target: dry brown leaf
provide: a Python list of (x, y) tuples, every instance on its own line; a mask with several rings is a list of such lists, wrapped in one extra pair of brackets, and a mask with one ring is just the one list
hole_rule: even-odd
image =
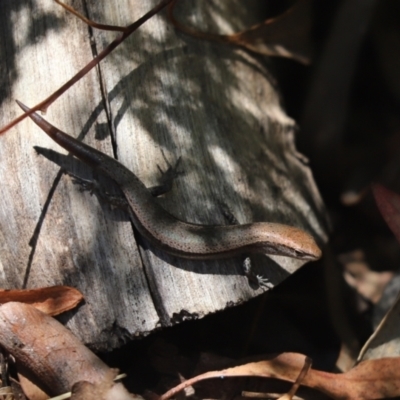
[(55, 286), (43, 288), (19, 290), (15, 289), (11, 290), (0, 290), (0, 304), (4, 304), (10, 302), (18, 302), (32, 305), (39, 310), (49, 315), (54, 316), (74, 308), (83, 300), (83, 296), (77, 289), (66, 286)]
[(312, 362), (311, 358), (307, 357), (305, 357), (304, 363), (303, 367), (291, 388), (288, 392), (278, 398), (278, 400), (293, 400), (294, 397), (297, 391), (311, 367)]
[(41, 388), (52, 395), (56, 395), (68, 392), (75, 383), (81, 381), (87, 381), (94, 384), (101, 383), (109, 374), (110, 368), (78, 340), (71, 332), (55, 319), (45, 314), (28, 304), (11, 302), (0, 306), (0, 344), (21, 364), (35, 376), (41, 384)]
[(131, 400), (135, 399), (140, 400), (144, 400), (139, 396), (135, 396), (128, 393), (122, 384), (113, 382), (116, 375), (116, 371), (110, 369), (108, 375), (100, 382), (95, 384), (85, 381), (76, 382), (72, 389), (71, 400)]
[(276, 18), (270, 19), (247, 30), (230, 36), (230, 40), (237, 45), (242, 46), (254, 52), (269, 56), (277, 56), (291, 58), (303, 64), (309, 64), (311, 59), (311, 46), (309, 36), (311, 29), (311, 2), (308, 0), (300, 0), (291, 8), (283, 14)]
[[(334, 399), (351, 400), (359, 400), (375, 399), (400, 396), (400, 357), (363, 361), (346, 373), (336, 374), (310, 369), (302, 381), (302, 385), (317, 389)], [(259, 377), (280, 379), (291, 382), (295, 382), (301, 371), (305, 362), (306, 356), (296, 353), (284, 353), (274, 355), (263, 361), (258, 361), (219, 371), (212, 371), (197, 376), (182, 383), (161, 396), (160, 400), (167, 400), (186, 387), (207, 379), (217, 378), (222, 379), (229, 377)]]
[(276, 56), (290, 58), (304, 64), (309, 64), (311, 55), (311, 46), (309, 36), (311, 29), (311, 0), (300, 0), (291, 8), (281, 15), (275, 18), (269, 19), (246, 30), (230, 35), (221, 35), (198, 31), (182, 24), (174, 18), (173, 11), (176, 4), (176, 0), (169, 6), (169, 18), (174, 27), (182, 32), (200, 39), (238, 46), (259, 54), (269, 56)]
[(16, 366), (18, 378), (21, 388), (26, 397), (30, 400), (48, 400), (50, 396), (44, 389), (38, 381), (38, 378), (34, 375), (22, 365), (20, 363), (16, 363)]

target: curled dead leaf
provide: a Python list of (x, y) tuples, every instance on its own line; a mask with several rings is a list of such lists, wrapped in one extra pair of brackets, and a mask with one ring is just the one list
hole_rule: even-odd
[(0, 304), (4, 304), (10, 302), (18, 302), (32, 305), (39, 310), (49, 315), (54, 316), (74, 308), (83, 300), (83, 296), (77, 289), (66, 286), (55, 286), (43, 288), (18, 290), (20, 289), (6, 290), (0, 290)]
[[(376, 399), (400, 396), (400, 357), (363, 361), (346, 373), (336, 374), (310, 369), (302, 378), (301, 384), (319, 390), (334, 399), (351, 400), (360, 399)], [(193, 385), (203, 380), (215, 378), (222, 379), (229, 377), (259, 377), (280, 379), (294, 383), (299, 376), (306, 361), (306, 356), (296, 353), (283, 353), (276, 355), (272, 355), (262, 361), (252, 362), (224, 370), (207, 372), (184, 382), (162, 395), (159, 400), (167, 400), (189, 385)]]
[(175, 18), (173, 11), (178, 0), (175, 0), (170, 4), (168, 17), (174, 27), (184, 33), (200, 39), (237, 46), (258, 54), (269, 56), (275, 56), (289, 58), (293, 59), (303, 64), (309, 64), (311, 57), (311, 43), (309, 36), (311, 29), (311, 0), (300, 0), (292, 7), (284, 13), (275, 18), (269, 19), (246, 30), (230, 35), (221, 35), (204, 32), (196, 30), (181, 23)]

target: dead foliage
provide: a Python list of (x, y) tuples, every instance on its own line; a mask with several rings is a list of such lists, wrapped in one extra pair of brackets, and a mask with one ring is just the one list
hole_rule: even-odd
[[(122, 398), (134, 398), (112, 382), (116, 374), (75, 338), (57, 321), (44, 314), (56, 315), (74, 307), (82, 300), (82, 295), (72, 288), (56, 287), (23, 291), (17, 290), (0, 292), (0, 301), (3, 305), (0, 309), (0, 343), (29, 373), (34, 375), (48, 393), (58, 394), (72, 389), (72, 399), (106, 398), (108, 392), (122, 390)], [(284, 353), (266, 356), (261, 360), (249, 362), (239, 361), (235, 367), (203, 373), (186, 380), (164, 394), (158, 399), (166, 400), (188, 387), (205, 380), (239, 377), (253, 377), (272, 378), (296, 383), (284, 398), (292, 398), (300, 384), (317, 390), (335, 399), (374, 399), (400, 396), (400, 361), (399, 354), (390, 351), (391, 345), (398, 340), (397, 321), (398, 300), (378, 329), (367, 343), (360, 357), (361, 361), (345, 373), (330, 373), (311, 368), (309, 360), (305, 355), (297, 353)], [(122, 32), (119, 36), (86, 66), (54, 93), (0, 130), (2, 134), (35, 111), (44, 111), (74, 84), (83, 77), (135, 31), (138, 27), (169, 4), (169, 18), (174, 27), (201, 40), (211, 40), (218, 43), (238, 46), (262, 55), (288, 57), (306, 64), (309, 60), (308, 34), (310, 29), (310, 1), (301, 1), (279, 17), (265, 21), (244, 31), (229, 35), (217, 35), (196, 30), (178, 21), (173, 14), (176, 1), (162, 0), (158, 5), (137, 21), (126, 27), (121, 27), (101, 24), (88, 20), (70, 7), (56, 1), (93, 28)], [(400, 196), (379, 184), (374, 184), (372, 190), (381, 214), (396, 237), (400, 242)], [(330, 124), (327, 116), (322, 127), (312, 125), (319, 136), (314, 139), (316, 143), (328, 137), (327, 143), (334, 143), (335, 149), (340, 148), (335, 133), (323, 131)], [(346, 205), (358, 204), (368, 193), (366, 185), (360, 184), (353, 196), (344, 197)], [(375, 349), (379, 345), (382, 352), (374, 354), (368, 359), (362, 357), (371, 349)], [(358, 291), (374, 303), (379, 301), (381, 292), (368, 298), (363, 289)], [(347, 77), (352, 72), (347, 69), (345, 75), (341, 93), (347, 93)], [(316, 96), (309, 102), (314, 105), (319, 103), (320, 97)], [(337, 116), (341, 110), (336, 108), (332, 115)], [(316, 84), (316, 93), (322, 87)], [(352, 269), (351, 276), (355, 275)]]

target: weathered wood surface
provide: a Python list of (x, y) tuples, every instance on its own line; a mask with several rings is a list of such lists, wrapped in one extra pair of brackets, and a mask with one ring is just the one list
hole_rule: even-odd
[[(159, 174), (157, 166), (168, 167), (163, 155), (173, 164), (181, 155), (183, 174), (177, 178), (173, 190), (158, 200), (166, 209), (181, 219), (202, 224), (227, 224), (219, 205), (225, 203), (241, 223), (256, 221), (275, 221), (302, 227), (322, 242), (326, 239), (324, 208), (308, 168), (294, 148), (294, 122), (283, 111), (265, 61), (228, 47), (201, 42), (177, 34), (167, 22), (165, 11), (151, 20), (102, 62), (99, 71), (93, 71), (50, 107), (45, 117), (58, 127), (102, 151), (116, 157), (139, 176), (147, 186), (156, 185)], [(83, 177), (97, 176), (92, 170), (66, 154), (30, 121), (26, 120), (0, 138), (0, 177), (2, 184), (0, 200), (1, 267), (0, 286), (7, 288), (36, 287), (58, 284), (72, 285), (82, 291), (86, 299), (85, 304), (62, 319), (85, 342), (98, 349), (110, 349), (129, 339), (190, 318), (197, 318), (242, 302), (263, 292), (251, 286), (242, 273), (241, 260), (189, 261), (171, 257), (146, 244), (133, 230), (127, 215), (122, 211), (112, 209), (94, 196), (79, 191), (68, 176), (59, 172), (61, 166)], [(0, 4), (1, 48), (0, 124), (4, 125), (21, 112), (13, 100), (18, 99), (31, 106), (48, 96), (90, 60), (95, 52), (104, 48), (117, 34), (110, 32), (96, 32), (49, 0), (3, 0)], [(211, 1), (183, 1), (179, 17), (202, 28), (228, 33), (259, 21), (264, 1), (217, 0)], [(77, 0), (68, 3), (98, 22), (125, 26), (148, 11), (157, 1), (121, 0), (117, 2), (87, 0), (83, 2)], [(254, 261), (257, 272), (269, 278), (272, 288), (301, 266), (301, 262), (286, 258), (259, 256)], [(39, 146), (46, 157), (38, 156), (32, 146)], [(110, 191), (115, 189), (112, 183), (100, 178)]]

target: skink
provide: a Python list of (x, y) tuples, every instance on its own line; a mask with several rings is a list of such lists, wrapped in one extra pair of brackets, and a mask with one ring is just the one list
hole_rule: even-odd
[[(259, 253), (286, 256), (304, 260), (317, 260), (321, 255), (321, 251), (311, 235), (298, 228), (278, 223), (259, 222), (235, 225), (203, 225), (184, 222), (175, 217), (159, 205), (157, 201), (141, 181), (128, 169), (115, 159), (77, 140), (53, 126), (36, 113), (30, 115), (33, 121), (49, 136), (62, 147), (87, 164), (114, 180), (123, 192), (130, 207), (129, 211), (134, 225), (138, 231), (156, 247), (172, 255), (189, 259), (207, 259), (226, 258), (242, 254)], [(24, 111), (28, 111), (29, 107), (17, 102)]]

